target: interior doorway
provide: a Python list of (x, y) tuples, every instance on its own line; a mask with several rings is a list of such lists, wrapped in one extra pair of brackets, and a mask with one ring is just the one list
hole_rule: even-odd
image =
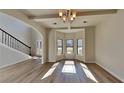
[(38, 57), (42, 57), (42, 41), (41, 40), (37, 40), (36, 43), (36, 56)]

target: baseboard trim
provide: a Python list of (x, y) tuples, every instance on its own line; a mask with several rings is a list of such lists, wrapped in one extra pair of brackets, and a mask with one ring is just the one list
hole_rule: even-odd
[(87, 61), (86, 59), (85, 63), (95, 63), (95, 61)]
[(10, 66), (23, 62), (25, 62), (29, 60), (32, 60), (32, 58), (28, 58), (28, 59), (18, 61), (18, 62), (8, 64), (0, 67), (0, 69), (9, 67)]
[(66, 59), (59, 59), (61, 60), (57, 60), (56, 62), (63, 61)]
[(124, 82), (124, 80), (116, 75), (116, 74), (112, 72), (108, 69), (102, 66), (101, 64), (95, 63), (96, 64), (99, 66), (111, 75), (122, 83)]

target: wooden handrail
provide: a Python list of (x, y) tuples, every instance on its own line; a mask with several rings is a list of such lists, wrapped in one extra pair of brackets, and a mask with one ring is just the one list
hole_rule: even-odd
[[(26, 47), (29, 48), (30, 52), (31, 51), (31, 47), (27, 45), (15, 37), (8, 33), (4, 30), (1, 28), (0, 27), (0, 32), (1, 30), (4, 34), (5, 32), (5, 36), (6, 34), (20, 43)], [(2, 38), (3, 40), (3, 37)], [(6, 38), (5, 37), (5, 39), (6, 39)]]

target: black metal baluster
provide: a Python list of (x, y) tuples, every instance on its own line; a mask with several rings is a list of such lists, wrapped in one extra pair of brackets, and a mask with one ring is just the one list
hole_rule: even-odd
[(16, 38), (11, 35), (5, 31), (0, 28), (0, 30), (2, 33), (2, 38), (1, 36), (2, 42), (2, 43), (12, 48), (16, 48), (15, 49), (23, 52), (27, 54), (31, 55), (31, 47), (30, 47)]

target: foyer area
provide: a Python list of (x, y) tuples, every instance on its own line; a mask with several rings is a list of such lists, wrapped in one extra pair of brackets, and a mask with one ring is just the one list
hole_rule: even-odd
[(118, 83), (122, 82), (120, 81), (107, 72), (99, 66), (97, 64), (93, 63), (88, 63), (86, 64), (77, 60), (62, 60), (55, 63), (46, 63), (42, 64), (40, 63), (40, 59), (32, 59), (30, 60), (29, 60), (19, 63), (16, 64), (2, 69), (0, 69), (0, 73), (1, 77), (0, 78), (0, 82), (5, 83)]

